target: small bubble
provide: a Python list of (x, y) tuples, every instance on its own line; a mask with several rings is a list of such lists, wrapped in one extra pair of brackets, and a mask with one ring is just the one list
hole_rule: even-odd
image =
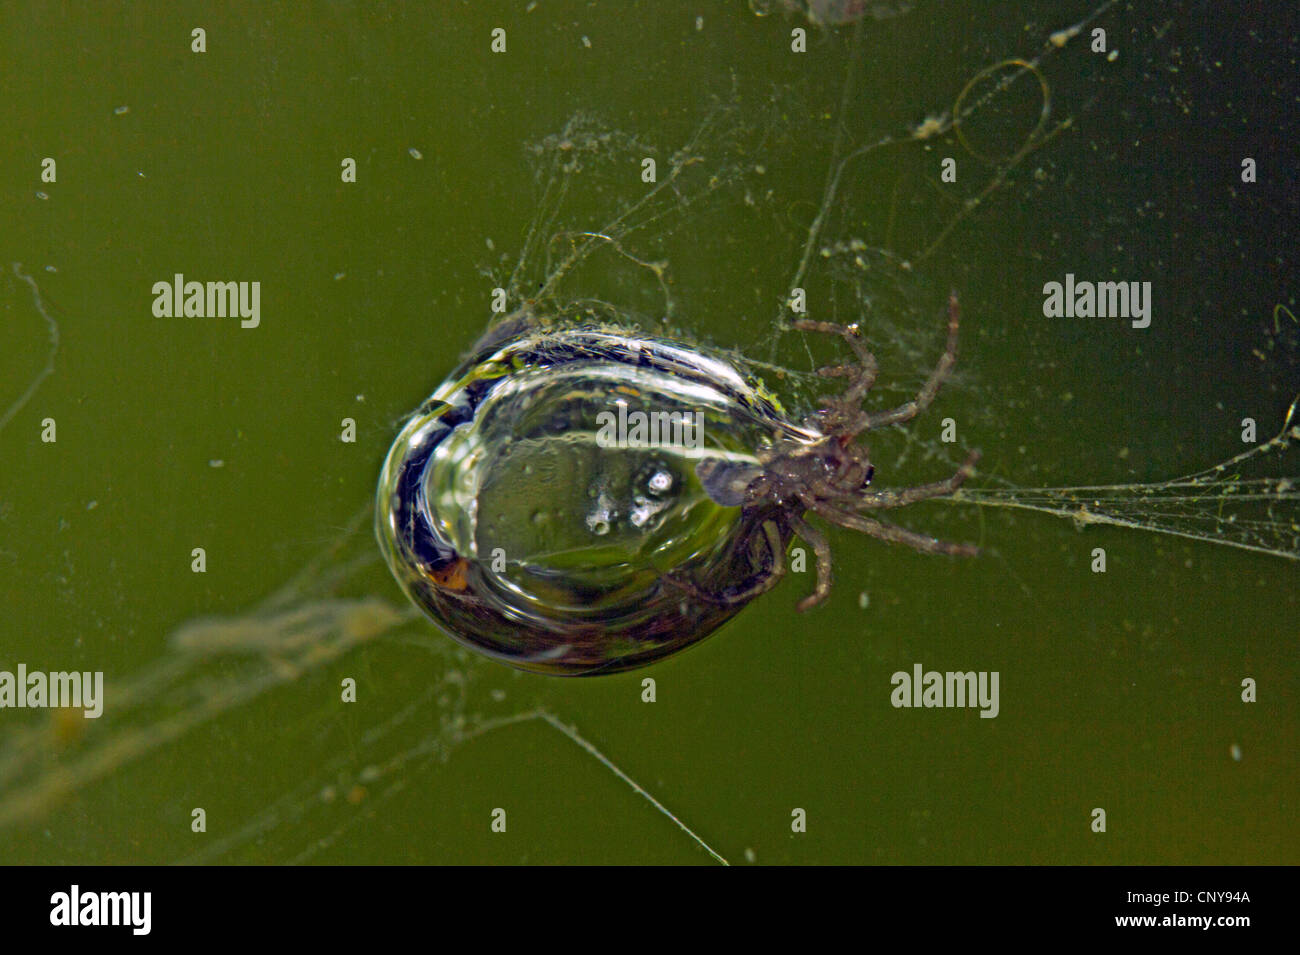
[(858, 598), (858, 604), (859, 608), (864, 610), (869, 607), (869, 594), (864, 591), (859, 593)]
[(209, 467), (216, 469), (222, 468), (226, 465), (223, 459), (210, 459), (208, 463)]
[(757, 856), (755, 850), (747, 847), (744, 851), (744, 857), (746, 862), (751, 863), (755, 863)]
[(1239, 744), (1233, 743), (1230, 747), (1230, 754), (1233, 760), (1240, 762), (1243, 756), (1243, 751)]
[(695, 28), (697, 32), (703, 30), (704, 24), (704, 20), (703, 16), (697, 16), (695, 20)]

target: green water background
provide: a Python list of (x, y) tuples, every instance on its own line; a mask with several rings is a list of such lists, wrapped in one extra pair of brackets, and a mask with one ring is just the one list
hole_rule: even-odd
[[(167, 633), (196, 615), (241, 613), (336, 538), (369, 495), (392, 434), (484, 327), (491, 282), (480, 271), (519, 247), (539, 194), (524, 150), (581, 112), (671, 152), (715, 100), (734, 101), (757, 124), (775, 98), (795, 115), (763, 145), (776, 198), (751, 219), (740, 205), (664, 228), (682, 325), (739, 349), (764, 347), (805, 228), (820, 200), (836, 121), (856, 144), (943, 112), (974, 73), (1004, 58), (1036, 55), (1045, 35), (1086, 15), (1087, 2), (1014, 4), (938, 2), (852, 30), (809, 30), (809, 53), (789, 53), (790, 20), (733, 3), (223, 4), (8, 5), (0, 16), (7, 124), (0, 150), (0, 261), (33, 274), (60, 330), (54, 373), (0, 435), (0, 667), (104, 669), (112, 681), (168, 654)], [(990, 548), (983, 559), (954, 563), (834, 532), (836, 587), (831, 603), (806, 616), (793, 609), (811, 581), (794, 577), (702, 646), (647, 671), (587, 681), (554, 681), (471, 661), (465, 716), (509, 715), (542, 704), (576, 728), (732, 862), (1296, 863), (1297, 619), (1294, 563), (1197, 543), (991, 510), (983, 515), (938, 506), (899, 519)], [(1241, 417), (1271, 435), (1299, 385), (1294, 357), (1269, 347), (1275, 304), (1294, 303), (1295, 29), (1211, 14), (1211, 4), (1123, 4), (1105, 16), (1115, 63), (1071, 47), (1046, 63), (1057, 118), (1074, 125), (1034, 155), (918, 270), (915, 299), (933, 306), (932, 361), (947, 286), (963, 297), (963, 380), (918, 427), (930, 443), (949, 414), (989, 469), (1025, 486), (1152, 480), (1182, 474), (1239, 453)], [(368, 647), (110, 774), (2, 838), (0, 861), (173, 861), (203, 850), (342, 753), (357, 771), (431, 732), (439, 709), (376, 742), (366, 734), (449, 665), (422, 630)], [(548, 725), (533, 720), (486, 734), (323, 812), (288, 813), (222, 859), (282, 862), (326, 839), (314, 862), (700, 862), (708, 857), (612, 774)], [(860, 218), (836, 224), (876, 240), (902, 201), (896, 248), (952, 218), (934, 169), (946, 149), (975, 177), (989, 172), (949, 143), (855, 166), (847, 188)], [(1155, 283), (1153, 326), (1043, 319), (1041, 285), (1066, 273)], [(1001, 714), (891, 708), (889, 675), (917, 664), (1001, 672)], [(178, 271), (198, 280), (261, 280), (262, 326), (152, 316), (152, 285)], [(0, 360), (5, 406), (43, 366), (46, 330), (25, 286), (6, 277)], [(1010, 151), (1037, 116), (1029, 95), (990, 117), (982, 142)], [(363, 573), (358, 591), (401, 599), (384, 570)], [(911, 458), (902, 472), (911, 480), (942, 476), (945, 465)], [(598, 224), (618, 195), (575, 196)], [(839, 113), (846, 64), (860, 56), (849, 114)], [(342, 677), (358, 678), (360, 703), (337, 703)], [(1240, 183), (1241, 157), (1258, 158), (1260, 183)], [(341, 157), (358, 159), (359, 182), (339, 182)], [(508, 54), (487, 51), (495, 26), (508, 30)], [(190, 832), (191, 807), (208, 810), (208, 834)], [(1259, 703), (1239, 702), (1243, 677), (1259, 681)], [(337, 440), (343, 416), (359, 422), (355, 445)], [(58, 159), (58, 183), (38, 181), (44, 156)], [(207, 574), (190, 573), (192, 547), (208, 550)], [(42, 418), (58, 420), (57, 444), (39, 442)], [(189, 52), (193, 27), (207, 29), (208, 53)], [(493, 808), (508, 809), (507, 833), (488, 831)], [(1107, 548), (1107, 574), (1089, 572), (1095, 546)], [(1107, 809), (1108, 832), (1089, 831), (1093, 807)], [(0, 710), (2, 733), (33, 715)], [(807, 810), (808, 832), (791, 833), (793, 808)], [(657, 703), (640, 702), (644, 677), (657, 680)]]

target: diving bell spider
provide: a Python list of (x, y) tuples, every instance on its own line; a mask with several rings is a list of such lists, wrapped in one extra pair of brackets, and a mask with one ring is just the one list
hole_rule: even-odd
[(805, 424), (822, 435), (813, 443), (783, 436), (757, 456), (763, 469), (744, 489), (745, 509), (779, 508), (788, 527), (814, 549), (817, 565), (817, 588), (797, 605), (800, 611), (808, 610), (828, 597), (831, 585), (831, 551), (826, 537), (803, 518), (808, 511), (830, 522), (893, 543), (901, 543), (925, 553), (972, 557), (979, 552), (975, 545), (948, 542), (909, 530), (859, 512), (896, 508), (927, 499), (952, 495), (973, 472), (981, 453), (972, 450), (960, 468), (947, 479), (905, 488), (869, 490), (874, 473), (867, 446), (860, 437), (868, 431), (912, 420), (930, 405), (955, 365), (960, 311), (955, 290), (948, 298), (948, 329), (946, 349), (927, 381), (913, 399), (891, 410), (867, 411), (860, 405), (877, 378), (877, 361), (862, 340), (858, 326), (804, 319), (791, 323), (797, 329), (841, 336), (856, 355), (857, 363), (819, 368), (820, 377), (846, 379), (849, 387), (807, 418)]

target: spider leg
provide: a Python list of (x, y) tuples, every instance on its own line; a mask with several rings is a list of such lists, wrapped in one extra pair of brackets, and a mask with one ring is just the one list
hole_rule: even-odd
[(948, 333), (945, 351), (930, 377), (915, 398), (893, 409), (865, 414), (864, 419), (864, 430), (869, 430), (910, 420), (930, 405), (936, 396), (939, 389), (949, 376), (956, 361), (960, 310), (956, 293), (952, 291), (948, 301)]
[(803, 319), (792, 323), (792, 327), (802, 330), (838, 335), (846, 341), (858, 359), (859, 365), (845, 365), (827, 366), (817, 370), (821, 377), (846, 377), (851, 380), (849, 389), (834, 401), (845, 410), (857, 405), (873, 385), (878, 375), (878, 361), (866, 347), (856, 325), (845, 326), (835, 323)]
[(813, 548), (816, 557), (817, 583), (814, 592), (801, 600), (797, 606), (798, 611), (803, 612), (820, 603), (829, 595), (831, 587), (831, 553), (829, 544), (825, 536), (797, 515), (791, 514), (788, 518), (792, 529)]
[(772, 588), (785, 575), (784, 552), (779, 532), (771, 521), (766, 521), (763, 526), (773, 560), (772, 571), (745, 588), (729, 588), (715, 593), (705, 591), (686, 580), (680, 578), (675, 571), (662, 575), (662, 581), (704, 602), (720, 606), (727, 606), (747, 602)]
[(885, 489), (869, 492), (855, 505), (863, 509), (888, 509), (907, 505), (921, 500), (952, 495), (974, 471), (974, 466), (981, 456), (979, 450), (973, 450), (958, 470), (949, 478), (916, 486), (897, 489)]
[(954, 543), (925, 535), (869, 517), (841, 510), (823, 502), (815, 502), (813, 508), (817, 514), (837, 525), (862, 532), (891, 543), (901, 543), (923, 553), (957, 556), (976, 556), (980, 551), (975, 545)]

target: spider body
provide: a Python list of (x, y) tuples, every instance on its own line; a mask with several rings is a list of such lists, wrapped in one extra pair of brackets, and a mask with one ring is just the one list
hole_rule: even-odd
[(761, 466), (744, 489), (745, 508), (769, 513), (812, 546), (817, 560), (817, 583), (813, 592), (798, 604), (804, 612), (828, 597), (831, 585), (831, 550), (824, 535), (804, 519), (810, 512), (834, 524), (927, 553), (974, 557), (979, 549), (971, 544), (949, 542), (918, 533), (862, 513), (899, 507), (922, 500), (951, 495), (972, 473), (980, 452), (972, 451), (956, 473), (940, 481), (899, 489), (871, 490), (875, 469), (863, 436), (872, 430), (909, 421), (928, 408), (955, 366), (961, 312), (955, 291), (948, 299), (948, 334), (944, 354), (916, 397), (896, 408), (872, 412), (862, 409), (862, 400), (877, 379), (878, 362), (866, 347), (857, 326), (809, 320), (795, 321), (794, 328), (840, 336), (849, 345), (857, 360), (854, 364), (827, 366), (818, 371), (823, 378), (846, 378), (849, 384), (842, 394), (829, 400), (806, 420), (805, 427), (820, 436), (811, 442), (779, 438), (758, 455)]

